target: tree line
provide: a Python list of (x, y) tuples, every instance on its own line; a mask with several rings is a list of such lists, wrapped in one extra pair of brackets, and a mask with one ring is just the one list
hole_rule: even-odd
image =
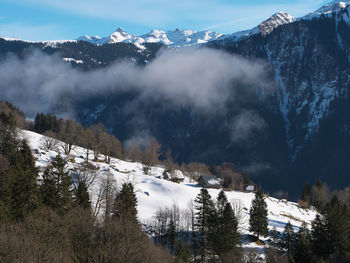
[(33, 130), (46, 136), (42, 141), (42, 145), (45, 150), (54, 150), (60, 147), (66, 155), (69, 155), (75, 145), (84, 147), (87, 161), (92, 154), (95, 161), (99, 160), (100, 155), (103, 154), (106, 162), (109, 163), (111, 157), (119, 158), (123, 158), (124, 152), (123, 145), (114, 135), (110, 134), (106, 128), (102, 124), (98, 124), (87, 127), (86, 126), (82, 127), (79, 123), (73, 120), (59, 119), (49, 114), (40, 113), (36, 115), (33, 126)]
[(241, 235), (238, 228), (239, 223), (233, 207), (228, 201), (224, 191), (220, 191), (215, 203), (212, 199), (207, 189), (203, 188), (194, 200), (190, 202), (188, 210), (184, 211), (180, 211), (176, 204), (169, 208), (159, 209), (155, 215), (152, 223), (151, 221), (152, 229), (151, 234), (155, 243), (164, 247), (175, 256), (178, 262), (240, 262), (243, 254), (241, 243)]
[(84, 147), (87, 160), (91, 154), (96, 162), (102, 153), (107, 163), (110, 163), (110, 157), (114, 157), (142, 163), (143, 169), (147, 175), (150, 171), (151, 167), (161, 163), (164, 165), (166, 171), (170, 173), (175, 170), (180, 170), (190, 178), (195, 181), (203, 174), (214, 174), (223, 180), (223, 187), (228, 189), (243, 190), (245, 185), (253, 183), (247, 174), (243, 174), (236, 171), (236, 166), (232, 163), (224, 163), (220, 165), (208, 166), (204, 163), (194, 162), (178, 164), (174, 159), (170, 148), (165, 149), (154, 139), (141, 143), (134, 139), (128, 142), (125, 146), (100, 123), (89, 127), (83, 126), (73, 120), (58, 119), (55, 115), (39, 113), (35, 117), (33, 125), (33, 130), (46, 136), (42, 142), (42, 147), (46, 150), (54, 150), (60, 146), (65, 154), (69, 155), (74, 145)]

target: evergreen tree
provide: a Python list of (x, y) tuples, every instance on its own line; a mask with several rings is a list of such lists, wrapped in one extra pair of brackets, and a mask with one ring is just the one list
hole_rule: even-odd
[(196, 217), (195, 228), (199, 234), (199, 254), (201, 257), (202, 262), (207, 262), (210, 258), (212, 254), (212, 245), (213, 227), (215, 216), (215, 207), (210, 195), (206, 189), (202, 188), (200, 192), (197, 196), (195, 200)]
[(282, 240), (283, 244), (282, 244), (285, 249), (286, 249), (289, 262), (292, 262), (293, 257), (295, 240), (295, 236), (292, 225), (291, 226), (290, 220), (285, 226), (284, 231), (282, 234)]
[(221, 228), (222, 230), (223, 224), (224, 211), (227, 204), (228, 203), (226, 194), (225, 193), (223, 190), (221, 190), (218, 195), (217, 199), (216, 208), (218, 219), (218, 226), (220, 232)]
[(330, 243), (328, 244), (331, 248), (331, 253), (337, 256), (342, 256), (346, 254), (349, 247), (349, 238), (348, 240), (349, 232), (349, 228), (348, 215), (346, 206), (342, 205), (337, 196), (334, 196), (331, 201), (331, 202), (327, 204), (326, 210), (327, 210), (325, 214), (328, 226), (327, 228), (330, 239)]
[(304, 221), (298, 232), (296, 235), (295, 245), (294, 256), (295, 262), (302, 263), (307, 263), (312, 262), (312, 255), (311, 240), (311, 236), (310, 231), (309, 231), (305, 222)]
[(84, 209), (91, 209), (91, 204), (88, 189), (84, 180), (79, 180), (78, 184), (75, 190), (75, 201), (74, 199), (75, 206), (78, 206)]
[(329, 243), (329, 238), (327, 226), (325, 218), (325, 217), (326, 216), (317, 214), (315, 219), (312, 223), (312, 244), (313, 252), (320, 257), (325, 258), (330, 254)]
[(305, 201), (306, 202), (310, 202), (311, 198), (311, 187), (309, 183), (308, 182), (306, 183), (305, 184), (302, 190), (301, 196), (301, 200)]
[(215, 253), (219, 255), (222, 255), (231, 251), (235, 249), (237, 245), (240, 241), (240, 236), (238, 232), (238, 222), (236, 217), (234, 214), (232, 207), (230, 203), (228, 203), (227, 198), (225, 193), (222, 189), (217, 197), (216, 208), (216, 214), (215, 229), (213, 237), (213, 245)]
[(221, 233), (221, 244), (220, 248), (219, 255), (222, 254), (221, 255), (229, 252), (235, 250), (240, 243), (240, 235), (238, 231), (238, 222), (236, 217), (234, 214), (232, 207), (230, 203), (227, 203), (224, 210), (223, 223), (223, 227)]
[(252, 202), (250, 210), (250, 217), (249, 222), (250, 226), (249, 230), (255, 234), (257, 238), (258, 240), (260, 236), (260, 235), (267, 236), (268, 234), (268, 224), (267, 213), (268, 215), (267, 205), (264, 199), (263, 193), (259, 190), (255, 195), (255, 197)]
[(30, 149), (26, 141), (18, 139), (16, 120), (12, 114), (7, 115), (3, 113), (0, 113), (0, 153), (2, 157), (2, 171), (0, 171), (0, 220), (14, 220), (21, 219), (26, 215), (32, 211), (38, 206), (37, 183), (38, 172)]
[(277, 230), (275, 226), (274, 226), (272, 230), (270, 231), (270, 235), (274, 244), (276, 245), (277, 244), (280, 242), (280, 234)]
[(225, 241), (222, 239), (224, 239), (223, 235), (224, 223), (224, 213), (227, 202), (228, 204), (226, 193), (222, 190), (221, 190), (218, 195), (216, 205), (216, 214), (214, 218), (215, 222), (213, 222), (215, 226), (215, 230), (213, 234), (212, 241), (216, 254), (220, 254), (220, 252), (222, 245)]
[(66, 161), (58, 154), (52, 161), (50, 166), (48, 166), (44, 172), (40, 189), (43, 204), (51, 208), (60, 212), (66, 211), (72, 207), (72, 200), (73, 200), (71, 191), (72, 181), (66, 168)]
[(349, 248), (349, 214), (346, 206), (341, 204), (338, 198), (335, 195), (332, 199), (321, 212), (321, 215), (317, 215), (315, 220), (312, 223), (312, 242), (314, 251), (317, 255), (326, 259), (327, 258), (332, 255), (336, 257), (343, 256), (346, 254)]
[(30, 212), (34, 210), (38, 205), (38, 189), (37, 182), (38, 172), (32, 155), (31, 150), (25, 141), (22, 141), (19, 148), (14, 157), (11, 161), (12, 165), (9, 173), (11, 186), (9, 187), (10, 191), (11, 200), (10, 207), (13, 220), (14, 219), (21, 219)]
[(126, 217), (135, 222), (137, 222), (137, 200), (132, 183), (125, 183), (122, 185), (122, 189), (118, 192), (114, 201), (113, 213), (113, 217)]

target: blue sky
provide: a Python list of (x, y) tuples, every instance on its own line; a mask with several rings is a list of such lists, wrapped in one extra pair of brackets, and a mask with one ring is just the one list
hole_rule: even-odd
[(28, 40), (74, 39), (82, 35), (95, 35), (106, 36), (113, 32), (116, 28), (121, 27), (129, 33), (137, 34), (148, 33), (151, 29), (172, 30), (177, 28), (184, 29), (204, 30), (208, 29), (223, 33), (233, 33), (237, 31), (252, 28), (273, 14), (279, 11), (285, 11), (297, 17), (315, 10), (328, 1), (320, 0), (252, 0), (248, 1), (244, 0), (150, 0), (146, 1), (138, 0), (121, 1), (117, 0), (0, 0), (0, 36), (15, 37)]

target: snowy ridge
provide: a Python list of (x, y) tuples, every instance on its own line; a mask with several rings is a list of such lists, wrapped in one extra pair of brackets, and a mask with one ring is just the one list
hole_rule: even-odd
[[(142, 164), (135, 162), (130, 162), (112, 158), (110, 164), (90, 160), (92, 164), (98, 168), (96, 179), (89, 189), (93, 207), (96, 201), (99, 183), (110, 173), (117, 182), (117, 187), (121, 186), (123, 182), (133, 182), (138, 200), (138, 214), (139, 220), (145, 224), (149, 224), (158, 209), (169, 207), (176, 203), (181, 211), (185, 211), (188, 207), (190, 201), (195, 199), (201, 188), (195, 182), (191, 182), (189, 178), (185, 176), (184, 182), (176, 183), (161, 179), (165, 168), (157, 167), (151, 167), (149, 175), (145, 174), (142, 168)], [(312, 210), (299, 208), (298, 204), (270, 197), (265, 198), (268, 208), (269, 229), (275, 227), (279, 232), (283, 231), (285, 225), (289, 220), (296, 231), (303, 221), (310, 225), (311, 221), (315, 218), (316, 212)], [(58, 150), (45, 152), (41, 146), (41, 141), (45, 136), (29, 131), (23, 131), (22, 136), (27, 139), (32, 150), (36, 161), (36, 165), (42, 173), (51, 160), (58, 154)], [(249, 234), (249, 210), (254, 194), (235, 191), (227, 191), (226, 193), (229, 201), (239, 205), (241, 208), (241, 213), (240, 228), (243, 235)], [(85, 153), (83, 148), (79, 147), (74, 147), (71, 154), (74, 159), (73, 163), (70, 157), (68, 164), (68, 170), (73, 171), (80, 163), (84, 162)], [(209, 189), (209, 192), (214, 200), (220, 191), (216, 189)], [(254, 243), (248, 243), (245, 240), (244, 247), (252, 247), (263, 248), (258, 246)], [(66, 157), (61, 151), (62, 157)]]
[(300, 20), (307, 20), (319, 17), (322, 15), (331, 15), (340, 11), (345, 8), (347, 8), (350, 4), (350, 0), (343, 1), (335, 0), (323, 6), (315, 11), (308, 14), (300, 18)]
[(76, 43), (79, 41), (75, 40), (57, 40), (39, 41), (35, 41), (23, 40), (18, 38), (12, 37), (4, 37), (0, 36), (0, 39), (3, 39), (7, 41), (19, 41), (29, 43), (42, 43), (46, 46), (44, 47), (57, 47), (57, 45), (67, 43)]
[(270, 34), (273, 30), (282, 25), (291, 23), (297, 20), (294, 17), (287, 13), (283, 12), (278, 12), (257, 26), (252, 29), (238, 32), (230, 35), (226, 35), (222, 36), (219, 40), (228, 41), (238, 41), (242, 39), (247, 38), (253, 35), (260, 34), (264, 35)]
[(169, 31), (153, 30), (147, 34), (139, 35), (128, 34), (123, 29), (119, 28), (108, 37), (104, 37), (94, 36), (92, 37), (88, 36), (84, 36), (77, 39), (81, 41), (86, 41), (96, 45), (119, 43), (131, 43), (136, 45), (140, 47), (141, 46), (146, 43), (158, 43), (166, 45), (173, 47), (180, 47), (189, 46), (207, 43), (209, 41), (215, 40), (222, 36), (222, 34), (216, 32), (206, 31), (202, 31), (198, 32), (193, 30), (181, 30), (177, 29), (173, 31)]

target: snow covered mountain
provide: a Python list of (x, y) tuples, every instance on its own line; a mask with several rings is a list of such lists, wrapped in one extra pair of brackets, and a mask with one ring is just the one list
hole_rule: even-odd
[[(138, 203), (137, 207), (139, 220), (146, 226), (152, 225), (152, 218), (159, 209), (169, 208), (176, 204), (183, 215), (189, 208), (189, 203), (195, 199), (201, 189), (196, 182), (192, 181), (186, 176), (184, 182), (176, 183), (163, 179), (164, 168), (159, 166), (151, 167), (150, 171), (147, 176), (144, 172), (141, 163), (131, 162), (112, 158), (110, 164), (103, 163), (104, 156), (101, 156), (99, 162), (94, 162), (91, 158), (90, 162), (96, 169), (97, 173), (95, 179), (89, 188), (90, 196), (92, 203), (92, 207), (95, 207), (99, 192), (99, 187), (104, 179), (108, 176), (112, 176), (118, 188), (125, 182), (132, 182), (134, 186), (137, 197)], [(269, 229), (271, 230), (275, 227), (277, 231), (282, 232), (286, 224), (290, 221), (296, 232), (304, 221), (311, 227), (311, 222), (316, 216), (316, 211), (309, 209), (300, 208), (297, 203), (290, 202), (266, 196), (266, 200), (268, 211), (268, 215)], [(243, 235), (243, 248), (256, 248), (263, 257), (264, 250), (264, 246), (258, 245), (254, 242), (250, 242), (245, 238), (249, 233), (249, 210), (255, 194), (236, 191), (225, 191), (229, 201), (234, 204), (235, 210), (238, 214), (240, 231)], [(45, 140), (45, 136), (32, 132), (23, 130), (21, 135), (28, 140), (38, 167), (41, 175), (53, 158), (59, 153), (62, 157), (66, 158), (63, 152), (58, 149), (54, 151), (47, 151), (42, 146), (42, 141)], [(84, 156), (86, 151), (80, 147), (74, 147), (68, 162), (68, 170), (72, 176), (81, 163), (85, 162)], [(216, 199), (219, 191), (218, 189), (209, 189), (209, 192), (213, 199)], [(263, 239), (268, 243), (267, 238)]]
[(137, 35), (129, 34), (119, 27), (115, 32), (113, 32), (110, 36), (106, 37), (92, 36), (94, 37), (84, 36), (77, 39), (81, 41), (86, 41), (91, 43), (100, 45), (104, 44), (123, 43), (131, 43), (136, 45), (140, 47), (141, 46), (146, 43), (160, 43), (172, 47), (181, 47), (202, 44), (206, 43), (210, 41), (215, 40), (222, 36), (222, 34), (216, 32), (206, 31), (202, 31), (198, 32), (193, 30), (181, 30), (177, 29), (173, 31), (169, 31), (153, 30), (147, 34), (142, 35), (138, 36)]
[(294, 17), (287, 13), (283, 12), (278, 12), (257, 26), (252, 29), (238, 32), (234, 33), (230, 35), (225, 35), (219, 38), (219, 42), (221, 40), (225, 42), (228, 41), (236, 41), (241, 40), (245, 38), (247, 38), (253, 35), (259, 34), (266, 35), (270, 33), (276, 28), (282, 25), (283, 25), (297, 21)]
[(334, 13), (336, 13), (349, 6), (350, 4), (350, 0), (344, 1), (335, 0), (323, 6), (315, 11), (308, 14), (300, 18), (301, 19), (310, 19), (321, 16), (322, 15), (331, 15)]

